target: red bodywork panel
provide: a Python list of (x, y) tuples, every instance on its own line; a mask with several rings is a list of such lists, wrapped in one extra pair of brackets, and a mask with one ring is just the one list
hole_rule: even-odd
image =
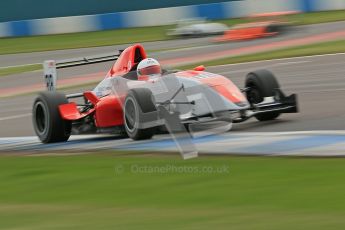
[(127, 48), (123, 51), (118, 59), (110, 70), (107, 75), (107, 77), (120, 76), (127, 73), (133, 69), (136, 69), (136, 67), (139, 63), (143, 59), (147, 58), (146, 52), (141, 44), (136, 44)]
[[(89, 115), (95, 111), (95, 108), (91, 109), (88, 111), (84, 113), (80, 113), (77, 106), (75, 102), (69, 102), (71, 103), (61, 105), (60, 104), (59, 109), (61, 117), (67, 120), (78, 120), (83, 118)], [(91, 102), (94, 106), (98, 103), (99, 99), (92, 91), (87, 91), (83, 93), (85, 98)]]
[(199, 71), (195, 71), (189, 70), (191, 71), (185, 71), (177, 73), (178, 76), (181, 77), (191, 78), (211, 87), (215, 90), (220, 94), (232, 102), (235, 103), (246, 101), (245, 97), (235, 84), (230, 80), (220, 75)]
[[(95, 116), (95, 122), (97, 127), (109, 127), (122, 125), (124, 124), (123, 117), (123, 110), (122, 105), (125, 98), (119, 98), (114, 95), (110, 95), (100, 99), (95, 108), (96, 109)], [(143, 46), (140, 44), (136, 44), (125, 49), (121, 54), (117, 60), (109, 71), (106, 77), (112, 77), (121, 76), (133, 70), (135, 70), (140, 61), (148, 57), (147, 56)]]
[(196, 67), (192, 70), (199, 71), (204, 71), (205, 70), (205, 66), (203, 65), (201, 65)]
[(88, 91), (84, 92), (84, 97), (94, 105), (96, 105), (99, 101), (100, 99), (91, 91)]
[(83, 118), (94, 112), (95, 110), (94, 108), (85, 113), (80, 113), (75, 102), (69, 102), (71, 103), (59, 105), (59, 109), (61, 117), (66, 120), (70, 120), (70, 121), (82, 119)]
[[(118, 98), (114, 95), (106, 96), (102, 98), (99, 98), (92, 92), (89, 91), (84, 93), (84, 97), (94, 105), (94, 108), (90, 110), (86, 113), (80, 113), (76, 104), (73, 102), (59, 106), (60, 115), (64, 119), (73, 121), (81, 119), (93, 113), (95, 123), (97, 127), (109, 127), (122, 125), (124, 124), (123, 117), (123, 112), (122, 105), (124, 98)], [(117, 60), (109, 71), (106, 77), (112, 77), (121, 76), (136, 68), (136, 67), (139, 62), (147, 57), (145, 50), (141, 44), (136, 44), (125, 49), (121, 54)]]
[(100, 99), (95, 108), (95, 122), (97, 127), (109, 127), (122, 125), (124, 124), (123, 117), (123, 110), (122, 106), (124, 98), (118, 98), (118, 97), (114, 95), (110, 95)]
[[(59, 106), (59, 110), (62, 118), (70, 121), (79, 120), (89, 115), (93, 116), (96, 127), (101, 128), (120, 126), (124, 124), (123, 113), (123, 105), (126, 94), (121, 96), (110, 94), (110, 95), (99, 98), (91, 91), (84, 92), (84, 96), (93, 106), (93, 108), (84, 113), (80, 113), (76, 104), (73, 102)], [(198, 66), (193, 70), (176, 72), (177, 77), (189, 78), (211, 87), (226, 98), (234, 103), (246, 101), (245, 96), (240, 91), (232, 82), (232, 81), (220, 75), (204, 72), (205, 66)], [(124, 50), (116, 62), (109, 71), (106, 77), (116, 77), (121, 76), (135, 69), (137, 64), (143, 59), (147, 57), (144, 48), (139, 44), (131, 46)], [(137, 80), (148, 81), (151, 80), (142, 75), (142, 79)]]
[(93, 113), (94, 118), (96, 127), (110, 127), (114, 126), (123, 125), (123, 113), (122, 104), (123, 102), (114, 95), (110, 95), (100, 99), (93, 109), (91, 109), (85, 113), (80, 113), (77, 106), (75, 102), (71, 102), (67, 104), (60, 105), (59, 108), (60, 114), (63, 119), (73, 121), (81, 119)]
[(269, 25), (273, 22), (266, 22), (264, 23), (250, 23), (244, 24), (240, 27), (234, 28), (227, 31), (221, 36), (215, 38), (214, 41), (219, 42), (229, 41), (234, 40), (245, 40), (258, 38), (270, 36), (273, 36), (279, 33), (275, 32), (267, 32), (267, 29)]
[(225, 32), (224, 35), (215, 38), (214, 41), (217, 42), (221, 42), (235, 40), (245, 40), (258, 38), (276, 35), (279, 33), (275, 32), (270, 32), (266, 29), (271, 25), (278, 25), (287, 21), (281, 17), (283, 16), (300, 13), (297, 11), (284, 11), (282, 12), (275, 12), (256, 14), (252, 15), (248, 18), (257, 22), (253, 22), (240, 24)]
[(110, 127), (114, 126), (123, 125), (123, 108), (122, 110), (123, 99), (119, 99), (114, 95), (110, 95), (99, 99), (95, 105), (94, 103), (94, 107), (85, 113), (80, 113), (77, 106), (75, 102), (71, 102), (67, 104), (60, 105), (59, 108), (60, 114), (63, 119), (73, 121), (81, 119), (93, 113), (94, 118), (96, 127)]

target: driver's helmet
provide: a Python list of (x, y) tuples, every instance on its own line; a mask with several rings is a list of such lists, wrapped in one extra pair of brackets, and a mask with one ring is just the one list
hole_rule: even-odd
[(162, 72), (161, 67), (158, 61), (152, 58), (145, 58), (147, 59), (143, 59), (138, 65), (137, 70), (138, 77), (143, 76), (154, 77), (161, 76)]

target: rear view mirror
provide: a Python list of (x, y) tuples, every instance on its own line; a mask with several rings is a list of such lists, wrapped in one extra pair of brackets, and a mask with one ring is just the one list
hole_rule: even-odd
[(202, 65), (195, 67), (194, 70), (197, 71), (204, 71), (205, 70), (205, 66), (203, 65)]

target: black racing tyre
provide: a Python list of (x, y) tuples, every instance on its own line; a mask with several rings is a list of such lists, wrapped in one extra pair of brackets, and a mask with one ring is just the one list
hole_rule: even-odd
[[(252, 104), (257, 104), (263, 101), (265, 97), (270, 97), (274, 96), (274, 90), (280, 88), (279, 84), (274, 75), (270, 71), (266, 70), (258, 70), (248, 74), (246, 78), (245, 86), (249, 89), (246, 94), (248, 101)], [(278, 117), (281, 114), (278, 112), (268, 112), (270, 113), (257, 114), (255, 116), (257, 120), (262, 121), (272, 120)]]
[(275, 25), (273, 24), (266, 27), (266, 33), (279, 33), (280, 31), (279, 25)]
[(287, 26), (282, 24), (272, 24), (268, 26), (267, 25), (266, 32), (269, 33), (279, 33), (279, 34), (283, 33), (287, 31)]
[(68, 101), (64, 94), (56, 92), (50, 92), (41, 92), (35, 100), (33, 106), (32, 115), (33, 125), (35, 132), (41, 141), (41, 142), (46, 143), (63, 142), (68, 140), (71, 134), (71, 121), (64, 120), (61, 116), (58, 107), (59, 105), (68, 103)]
[(149, 89), (143, 88), (137, 88), (129, 91), (126, 97), (124, 104), (124, 124), (126, 132), (129, 137), (134, 140), (139, 140), (150, 139), (155, 133), (156, 127), (143, 129), (138, 128), (140, 112), (140, 109), (142, 113), (153, 112), (157, 110), (152, 100), (152, 93)]

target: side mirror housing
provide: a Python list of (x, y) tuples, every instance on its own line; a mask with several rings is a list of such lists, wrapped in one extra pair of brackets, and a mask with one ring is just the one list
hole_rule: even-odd
[(205, 66), (203, 65), (202, 65), (195, 67), (194, 70), (197, 71), (204, 71), (205, 70)]

